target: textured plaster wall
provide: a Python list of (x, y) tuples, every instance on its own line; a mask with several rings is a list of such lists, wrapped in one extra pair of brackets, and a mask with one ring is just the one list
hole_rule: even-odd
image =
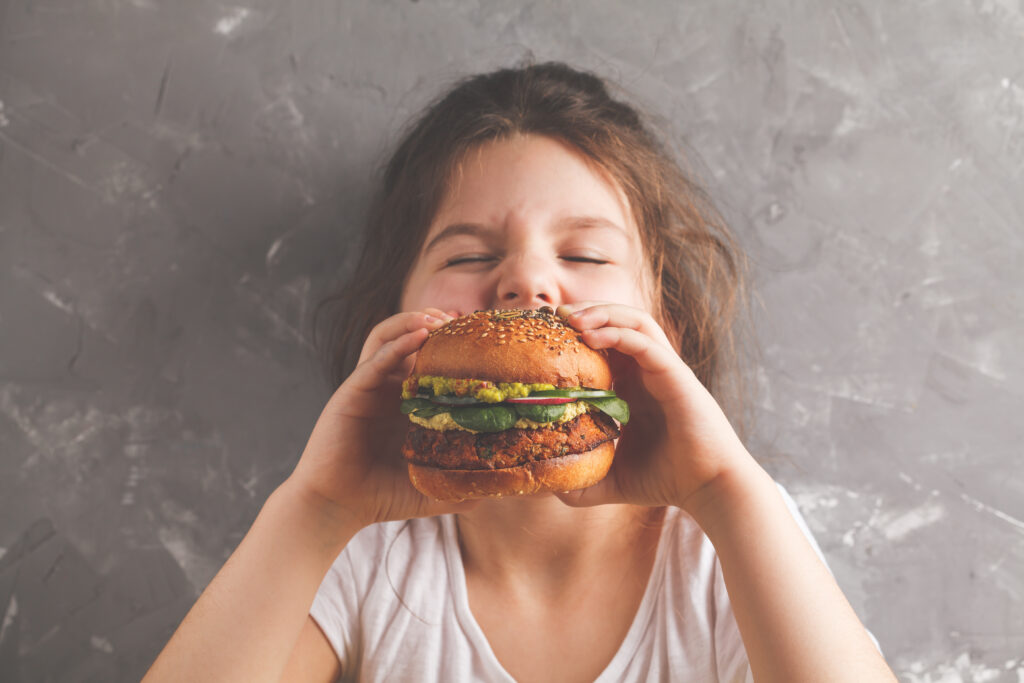
[(311, 347), (311, 312), (333, 278), (351, 266), (350, 234), (361, 218), (374, 167), (406, 118), (456, 76), (522, 59), (564, 59), (619, 80), (675, 145), (699, 153), (695, 161), (752, 256), (760, 356), (750, 378), (757, 422), (749, 445), (799, 501), (842, 586), (903, 681), (1024, 681), (1024, 269), (1024, 6), (1019, 0), (586, 2), (324, 1), (0, 0), (0, 680), (137, 680), (246, 530), (263, 500), (291, 469), (328, 393)]

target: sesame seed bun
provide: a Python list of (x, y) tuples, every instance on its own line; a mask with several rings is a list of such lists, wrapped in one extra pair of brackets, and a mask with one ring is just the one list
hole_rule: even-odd
[(604, 351), (593, 350), (584, 343), (577, 332), (546, 307), (539, 310), (498, 310), (480, 311), (453, 320), (432, 332), (419, 351), (412, 374), (485, 380), (495, 382), (547, 383), (559, 387), (586, 387), (596, 389), (611, 389), (611, 375)]
[[(486, 433), (459, 431), (426, 431), (421, 425), (411, 424), (403, 448), (411, 483), (422, 493), (440, 501), (523, 495), (554, 491), (570, 491), (590, 486), (604, 478), (613, 460), (619, 430), (613, 419), (600, 413), (584, 413), (566, 422)], [(611, 389), (612, 377), (605, 353), (586, 346), (577, 332), (546, 307), (539, 310), (491, 310), (460, 317), (431, 332), (418, 353), (410, 378), (426, 376), (504, 383), (547, 384), (560, 388)]]

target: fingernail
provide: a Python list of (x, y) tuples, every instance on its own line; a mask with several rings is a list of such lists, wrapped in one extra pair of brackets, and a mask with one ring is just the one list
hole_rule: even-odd
[(443, 320), (434, 316), (430, 315), (425, 315), (425, 321), (429, 323), (439, 323), (444, 322)]
[(578, 320), (584, 316), (587, 312), (586, 309), (581, 309), (572, 312), (567, 318), (574, 320)]

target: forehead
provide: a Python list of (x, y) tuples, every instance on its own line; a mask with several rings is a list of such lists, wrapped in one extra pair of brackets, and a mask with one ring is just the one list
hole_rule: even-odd
[(599, 218), (615, 223), (634, 235), (636, 228), (627, 197), (613, 177), (596, 163), (565, 143), (549, 137), (536, 135), (518, 135), (507, 139), (489, 141), (470, 150), (456, 163), (448, 183), (448, 188), (431, 228), (432, 235), (452, 219), (499, 223), (513, 213), (528, 217), (539, 217), (569, 220), (584, 217)]

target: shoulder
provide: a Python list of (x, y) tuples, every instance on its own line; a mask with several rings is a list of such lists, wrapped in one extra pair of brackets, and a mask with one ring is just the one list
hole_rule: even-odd
[[(730, 605), (721, 588), (721, 572), (714, 547), (693, 518), (680, 508), (667, 507), (662, 525), (662, 532), (655, 564), (639, 616), (645, 622), (642, 636), (638, 636), (635, 655), (625, 678), (642, 679), (652, 673), (658, 680), (721, 680), (720, 657), (725, 650), (732, 655), (738, 646), (742, 654), (742, 641), (723, 632), (723, 625), (732, 620)], [(664, 642), (685, 643), (686, 647), (665, 649)]]
[(323, 616), (340, 623), (362, 613), (367, 608), (377, 613), (382, 607), (394, 602), (395, 586), (418, 586), (435, 584), (447, 573), (444, 540), (444, 517), (427, 518), (374, 524), (359, 531), (337, 557), (323, 579), (317, 593), (312, 614), (316, 617)]
[[(357, 533), (337, 558), (321, 583), (310, 612), (348, 671), (356, 672), (361, 680), (386, 680), (382, 672), (402, 666), (411, 645), (404, 638), (422, 639), (428, 624), (439, 622), (445, 611), (447, 576), (445, 529), (450, 522), (444, 516), (371, 525)], [(396, 639), (393, 634), (405, 634)]]
[(443, 550), (445, 517), (430, 517), (410, 520), (377, 523), (364, 528), (355, 535), (335, 561), (333, 571), (341, 564), (350, 564), (355, 578), (369, 578), (376, 574), (387, 564), (392, 566), (409, 562), (412, 556), (421, 558), (440, 554)]
[(407, 577), (444, 571), (445, 558), (444, 539), (444, 519), (440, 517), (373, 524), (359, 531), (335, 559), (322, 581), (318, 591), (318, 599), (337, 603), (343, 600), (351, 609), (361, 604), (378, 590), (381, 584), (389, 584)]
[(364, 552), (378, 552), (400, 537), (404, 535), (420, 542), (435, 540), (439, 541), (443, 528), (444, 516), (399, 520), (373, 524), (362, 529), (351, 539), (345, 550)]
[(695, 520), (680, 508), (668, 507), (663, 522), (661, 560), (669, 564), (681, 563), (688, 568), (688, 574), (705, 574), (713, 571), (715, 559), (714, 548)]

